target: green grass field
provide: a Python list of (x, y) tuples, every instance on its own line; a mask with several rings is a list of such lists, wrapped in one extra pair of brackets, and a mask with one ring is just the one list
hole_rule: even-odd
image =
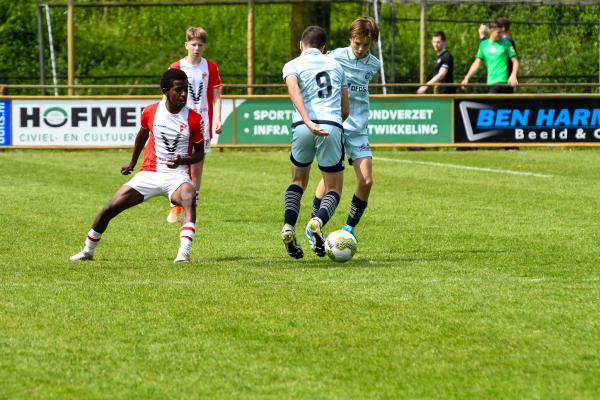
[[(205, 398), (400, 399), (600, 399), (600, 199), (600, 150), (555, 149), (511, 151), (376, 151), (374, 187), (367, 212), (357, 230), (359, 253), (343, 266), (315, 256), (301, 237), (306, 256), (301, 260), (289, 259), (279, 238), (283, 211), (283, 193), (289, 182), (288, 150), (214, 152), (207, 160), (192, 264), (173, 265), (179, 242), (177, 227), (166, 224), (167, 200), (158, 197), (115, 218), (104, 236), (93, 262), (69, 263), (67, 257), (79, 251), (95, 214), (125, 180), (118, 169), (130, 157), (130, 151), (4, 151), (0, 157), (0, 398), (41, 399), (88, 398), (125, 399)], [(349, 168), (341, 205), (326, 231), (342, 226), (356, 179)], [(307, 222), (317, 176), (316, 168), (304, 200), (299, 228)]]

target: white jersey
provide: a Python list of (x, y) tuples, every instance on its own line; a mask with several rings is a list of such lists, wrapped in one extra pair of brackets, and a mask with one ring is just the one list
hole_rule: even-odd
[(360, 132), (366, 129), (368, 123), (369, 109), (369, 92), (368, 85), (371, 78), (380, 69), (380, 61), (369, 52), (365, 57), (358, 59), (350, 47), (338, 48), (326, 54), (334, 59), (342, 65), (348, 82), (349, 89), (350, 111), (348, 118), (345, 120), (343, 126), (345, 130)]
[[(341, 125), (342, 121), (341, 112), (341, 97), (342, 89), (348, 86), (342, 67), (337, 61), (321, 53), (319, 49), (311, 48), (302, 52), (300, 56), (286, 63), (283, 68), (283, 80), (294, 74), (298, 80), (298, 85), (301, 91), (308, 114), (311, 120), (320, 121), (332, 121)], [(301, 122), (302, 118), (296, 109), (293, 116), (293, 122)]]
[(141, 171), (190, 173), (189, 165), (180, 165), (175, 168), (169, 168), (165, 162), (178, 154), (182, 156), (190, 156), (193, 151), (193, 145), (203, 142), (203, 125), (201, 116), (185, 105), (178, 114), (171, 114), (167, 109), (165, 104), (166, 100), (145, 107), (141, 117), (141, 127), (150, 130), (149, 139), (144, 152), (144, 156)]
[(203, 119), (207, 143), (212, 137), (213, 96), (213, 90), (218, 87), (222, 86), (221, 79), (216, 64), (210, 60), (202, 58), (198, 64), (192, 64), (186, 60), (186, 57), (172, 63), (169, 68), (180, 69), (185, 72), (188, 78), (188, 91), (187, 106), (201, 115)]

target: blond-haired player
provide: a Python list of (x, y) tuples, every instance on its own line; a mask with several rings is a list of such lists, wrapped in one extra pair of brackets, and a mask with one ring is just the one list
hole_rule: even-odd
[[(217, 65), (212, 61), (202, 57), (207, 45), (208, 35), (206, 31), (199, 27), (189, 27), (186, 32), (185, 47), (187, 51), (187, 56), (172, 63), (169, 68), (179, 69), (185, 72), (188, 77), (188, 98), (187, 103), (188, 107), (197, 112), (202, 116), (205, 125), (204, 129), (205, 141), (204, 139), (205, 154), (210, 152), (211, 140), (214, 134), (220, 134), (222, 130), (221, 113), (221, 90), (222, 84)], [(192, 180), (197, 191), (200, 191), (204, 160), (192, 166)], [(166, 220), (170, 223), (176, 223), (182, 211), (181, 207), (173, 205)]]

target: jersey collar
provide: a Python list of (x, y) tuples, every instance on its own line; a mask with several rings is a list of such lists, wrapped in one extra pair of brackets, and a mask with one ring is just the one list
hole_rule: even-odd
[(372, 55), (371, 55), (370, 51), (368, 52), (366, 56), (360, 59), (356, 57), (356, 56), (352, 50), (351, 47), (347, 47), (347, 52), (349, 61), (350, 60), (355, 60), (357, 63), (360, 62), (366, 65)]
[(320, 50), (317, 48), (311, 48), (304, 50), (301, 54), (301, 55), (314, 54), (322, 54)]

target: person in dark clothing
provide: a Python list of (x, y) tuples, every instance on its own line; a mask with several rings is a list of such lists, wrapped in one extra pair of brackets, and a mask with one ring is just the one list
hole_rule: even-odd
[[(432, 40), (432, 45), (437, 54), (437, 56), (434, 64), (433, 77), (424, 85), (420, 87), (417, 91), (418, 94), (422, 94), (426, 93), (429, 87), (437, 83), (453, 83), (453, 57), (446, 49), (446, 38), (443, 32), (439, 31), (434, 33)], [(446, 94), (455, 93), (455, 88), (448, 86), (440, 86), (436, 92), (440, 94)]]

